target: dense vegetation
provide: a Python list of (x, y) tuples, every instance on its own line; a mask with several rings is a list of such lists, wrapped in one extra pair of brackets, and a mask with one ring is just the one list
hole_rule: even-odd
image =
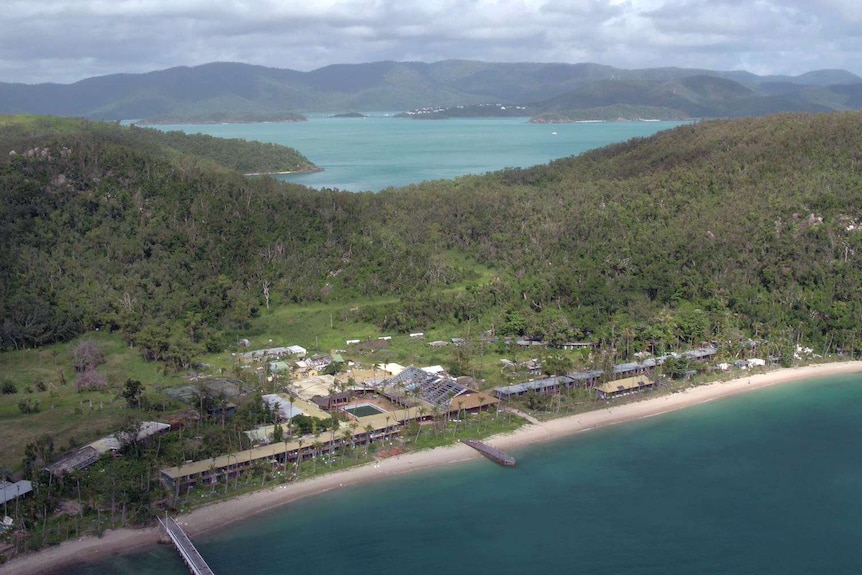
[(699, 123), (542, 166), (365, 194), (311, 190), (266, 179), (252, 180), (140, 144), (137, 130), (81, 124), (34, 138), (29, 147), (3, 159), (0, 270), (0, 346), (11, 349), (65, 339), (94, 328), (119, 331), (148, 357), (181, 369), (202, 351), (223, 349), (265, 307), (294, 302), (342, 302), (341, 320), (370, 320), (386, 331), (407, 332), (450, 323), (463, 332), (493, 329), (498, 334), (527, 335), (553, 342), (594, 337), (620, 350), (667, 349), (713, 339), (738, 342), (750, 336), (775, 342), (777, 355), (798, 341), (824, 348), (858, 348), (856, 327), (862, 318), (859, 298), (862, 189), (858, 167), (862, 133), (859, 113), (795, 115)]
[(79, 133), (83, 136), (97, 138), (103, 142), (136, 147), (142, 152), (166, 159), (177, 159), (183, 162), (182, 156), (191, 156), (199, 160), (209, 160), (221, 167), (242, 172), (306, 172), (319, 170), (316, 166), (296, 150), (281, 145), (236, 139), (224, 139), (202, 134), (188, 134), (178, 131), (164, 132), (160, 130), (140, 128), (133, 126), (128, 129), (119, 129), (118, 125), (101, 122), (71, 121), (41, 116), (0, 116), (0, 126), (3, 132), (0, 142), (0, 154), (5, 156), (13, 151), (21, 152), (62, 133), (66, 137)]
[(844, 70), (823, 70), (795, 76), (760, 76), (749, 73), (676, 68), (628, 70), (593, 64), (521, 63), (509, 64), (459, 60), (432, 63), (398, 62), (334, 65), (306, 72), (233, 63), (215, 63), (192, 67), (180, 67), (144, 74), (120, 74), (86, 79), (70, 85), (47, 84), (31, 85), (0, 83), (0, 113), (15, 114), (31, 113), (113, 120), (174, 117), (197, 121), (231, 121), (230, 117), (271, 118), (291, 112), (308, 112), (406, 110), (429, 107), (465, 107), (464, 115), (492, 113), (492, 109), (470, 108), (480, 104), (528, 105), (533, 113), (556, 113), (620, 105), (660, 107), (682, 117), (717, 118), (785, 112), (818, 112), (847, 110), (862, 107), (862, 79)]

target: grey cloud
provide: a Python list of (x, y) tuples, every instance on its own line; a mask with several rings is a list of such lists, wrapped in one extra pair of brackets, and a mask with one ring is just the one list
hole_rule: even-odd
[(453, 58), (499, 61), (593, 62), (628, 68), (679, 66), (796, 74), (818, 68), (844, 68), (862, 75), (862, 9), (855, 0), (760, 0), (477, 0), (402, 1), (382, 0), (226, 1), (214, 3), (200, 0), (42, 0), (38, 2), (10, 0), (0, 23), (0, 81), (75, 81), (89, 76), (120, 72), (143, 72), (176, 66), (228, 60), (305, 70), (336, 63), (366, 62), (384, 59), (430, 61)]

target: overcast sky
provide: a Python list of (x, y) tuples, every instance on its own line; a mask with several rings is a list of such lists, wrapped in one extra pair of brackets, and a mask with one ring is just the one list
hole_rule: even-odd
[(862, 0), (289, 0), (4, 0), (0, 24), (0, 81), (29, 83), (48, 82), (68, 83), (93, 76), (124, 72), (137, 73), (218, 61), (232, 61), (305, 71), (336, 63), (355, 63), (385, 60), (433, 62), (452, 58), (502, 62), (590, 62), (626, 68), (669, 66), (748, 71), (760, 74), (798, 74), (816, 69), (843, 68), (862, 76)]

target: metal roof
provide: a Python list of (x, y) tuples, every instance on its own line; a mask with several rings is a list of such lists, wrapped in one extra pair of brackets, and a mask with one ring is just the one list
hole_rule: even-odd
[(561, 386), (570, 384), (576, 380), (572, 377), (568, 376), (556, 376), (524, 382), (507, 386), (495, 387), (494, 391), (499, 394), (510, 395), (516, 395), (526, 393), (530, 391), (538, 391), (552, 388), (556, 388)]
[(0, 503), (5, 503), (32, 492), (32, 482), (25, 480), (24, 480), (13, 483), (9, 483), (4, 481), (0, 481)]

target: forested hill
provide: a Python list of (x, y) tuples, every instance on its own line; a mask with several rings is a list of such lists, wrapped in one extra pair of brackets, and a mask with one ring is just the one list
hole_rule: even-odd
[[(448, 322), (504, 333), (540, 336), (551, 342), (588, 337), (634, 349), (754, 336), (785, 348), (796, 342), (855, 348), (862, 315), (862, 231), (862, 115), (848, 114), (789, 115), (699, 123), (541, 166), (364, 194), (312, 190), (181, 162), (135, 139), (70, 129), (42, 136), (27, 152), (2, 157), (0, 264), (0, 341), (5, 348), (48, 342), (98, 327), (120, 331), (151, 357), (181, 366), (202, 348), (219, 349), (268, 304), (322, 300), (344, 302), (345, 318), (354, 312), (387, 330), (408, 331)], [(368, 303), (385, 294), (385, 303)]]
[(552, 114), (548, 118), (579, 119), (589, 110), (587, 119), (600, 119), (621, 108), (628, 119), (637, 108), (650, 112), (645, 118), (724, 118), (784, 112), (817, 112), (851, 110), (862, 107), (862, 78), (843, 70), (823, 70), (795, 76), (761, 76), (747, 72), (676, 68), (622, 69), (597, 64), (503, 63), (458, 60), (431, 63), (391, 61), (334, 65), (306, 72), (234, 63), (214, 63), (191, 67), (179, 67), (142, 74), (117, 74), (85, 79), (70, 85), (52, 84), (29, 85), (0, 83), (0, 113), (75, 116), (106, 120), (147, 119), (187, 123), (252, 119), (300, 119), (291, 112), (372, 112), (426, 108), (449, 108), (443, 115), (413, 114), (411, 118), (456, 117), (478, 113), (500, 115), (500, 108), (474, 106), (491, 104), (520, 105), (531, 114)]
[(274, 144), (236, 139), (225, 139), (199, 134), (187, 134), (178, 131), (164, 132), (159, 130), (133, 127), (121, 129), (117, 124), (43, 116), (0, 116), (0, 154), (5, 156), (11, 152), (26, 150), (62, 133), (66, 137), (73, 135), (105, 143), (110, 142), (135, 147), (139, 150), (166, 158), (186, 155), (202, 160), (209, 160), (222, 167), (247, 173), (254, 172), (308, 172), (320, 170), (314, 164), (297, 151), (291, 148)]

